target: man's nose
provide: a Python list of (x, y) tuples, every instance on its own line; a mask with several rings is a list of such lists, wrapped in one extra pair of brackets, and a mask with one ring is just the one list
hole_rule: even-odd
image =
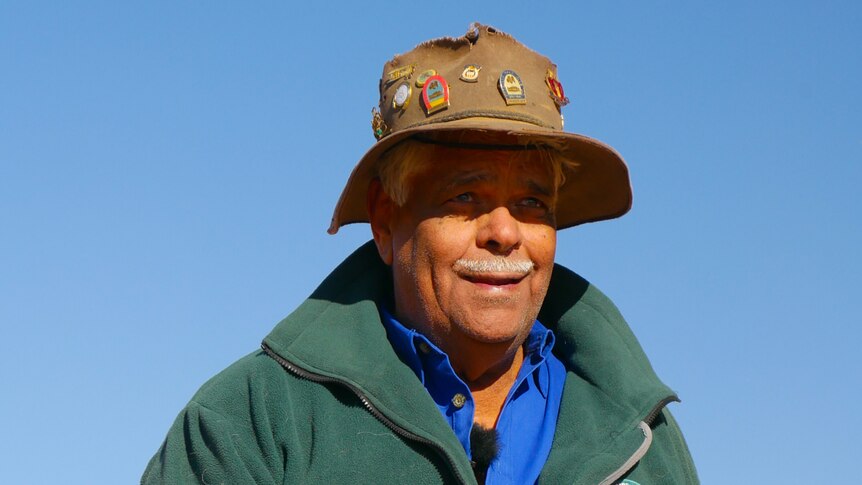
[(481, 216), (478, 221), (480, 225), (477, 235), (477, 245), (481, 248), (487, 249), (493, 253), (505, 256), (520, 247), (522, 241), (521, 224), (510, 212), (508, 208), (500, 206)]

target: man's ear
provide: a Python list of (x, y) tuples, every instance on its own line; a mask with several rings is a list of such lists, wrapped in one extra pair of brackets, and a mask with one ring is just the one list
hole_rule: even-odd
[(395, 205), (394, 201), (387, 195), (383, 189), (379, 179), (375, 178), (370, 182), (368, 190), (366, 203), (373, 237), (380, 256), (384, 263), (391, 266), (393, 259), (393, 252), (391, 226)]

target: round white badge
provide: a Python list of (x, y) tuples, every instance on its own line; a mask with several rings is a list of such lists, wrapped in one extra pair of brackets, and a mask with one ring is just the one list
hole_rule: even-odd
[(404, 82), (398, 86), (395, 92), (393, 102), (393, 107), (397, 109), (405, 109), (409, 103), (411, 96), (412, 92), (412, 88), (408, 82)]

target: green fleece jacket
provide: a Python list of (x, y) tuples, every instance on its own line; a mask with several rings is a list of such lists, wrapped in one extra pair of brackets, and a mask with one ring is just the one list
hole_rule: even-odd
[[(150, 461), (140, 483), (273, 484), (403, 484), (476, 483), (467, 457), (457, 438), (414, 373), (395, 355), (380, 321), (378, 303), (388, 301), (392, 294), (390, 271), (380, 260), (373, 244), (365, 244), (341, 264), (302, 305), (276, 326), (263, 342), (262, 350), (244, 357), (206, 383), (176, 419), (159, 451)], [(581, 277), (557, 264), (539, 319), (558, 337), (554, 351), (568, 369), (552, 451), (541, 473), (540, 484), (614, 484), (625, 478), (640, 484), (698, 484), (696, 473), (683, 437), (665, 405), (678, 399), (658, 378), (621, 315), (608, 299)]]

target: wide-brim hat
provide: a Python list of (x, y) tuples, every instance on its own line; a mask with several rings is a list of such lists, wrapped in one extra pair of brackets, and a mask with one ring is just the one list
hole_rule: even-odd
[(557, 75), (557, 66), (546, 57), (531, 50), (510, 36), (488, 26), (473, 24), (467, 34), (458, 38), (447, 37), (424, 42), (409, 52), (396, 56), (384, 65), (380, 86), (380, 107), (372, 111), (372, 129), (378, 141), (364, 155), (352, 172), (335, 208), (329, 231), (333, 235), (341, 226), (356, 222), (368, 222), (366, 199), (369, 184), (377, 174), (377, 162), (385, 152), (400, 142), (413, 138), (426, 142), (489, 148), (523, 148), (546, 146), (566, 161), (565, 183), (559, 188), (556, 212), (557, 229), (562, 229), (584, 223), (620, 217), (631, 208), (632, 195), (628, 170), (622, 157), (607, 144), (586, 136), (563, 131), (561, 108), (569, 102)]

